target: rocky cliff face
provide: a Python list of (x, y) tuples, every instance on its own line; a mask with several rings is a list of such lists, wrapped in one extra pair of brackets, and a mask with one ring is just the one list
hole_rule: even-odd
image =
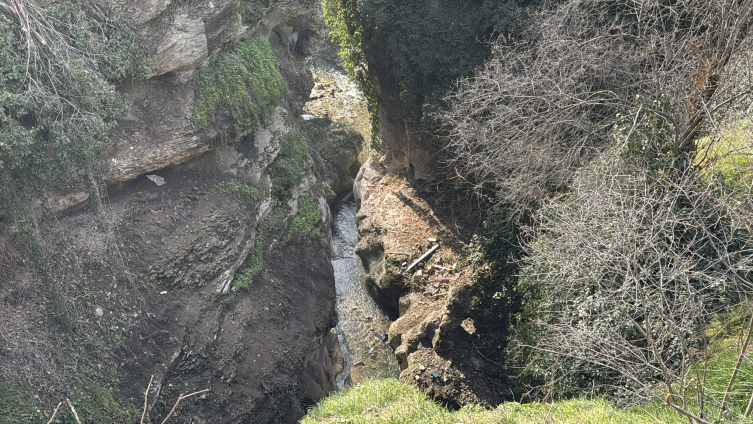
[[(283, 99), (282, 106), (291, 117), (298, 115), (313, 86), (313, 79), (304, 62), (318, 39), (321, 26), (321, 13), (317, 2), (306, 0), (228, 1), (206, 2), (182, 0), (165, 0), (133, 2), (102, 0), (103, 4), (122, 13), (124, 18), (139, 29), (139, 41), (149, 55), (151, 74), (148, 79), (127, 81), (119, 89), (129, 96), (130, 114), (122, 119), (111, 135), (111, 141), (99, 157), (98, 168), (106, 185), (117, 187), (149, 172), (185, 162), (209, 151), (217, 144), (219, 138), (234, 130), (235, 123), (229, 110), (219, 110), (210, 127), (197, 131), (192, 120), (192, 108), (196, 99), (196, 77), (206, 70), (209, 63), (219, 57), (237, 42), (252, 37), (259, 37), (269, 40), (276, 58), (279, 70), (290, 88), (288, 97)], [(78, 186), (53, 195), (52, 207), (59, 211), (72, 207), (86, 200), (88, 194)], [(230, 135), (231, 140), (238, 140), (254, 128), (245, 128)]]
[[(81, 180), (60, 188), (38, 204), (40, 238), (68, 306), (62, 312), (72, 323), (70, 339), (62, 330), (29, 327), (29, 322), (45, 322), (44, 294), (30, 288), (34, 277), (17, 257), (13, 228), (0, 226), (0, 249), (10, 252), (0, 269), (9, 284), (2, 288), (3, 316), (23, 309), (29, 315), (8, 323), (7, 335), (36, 334), (42, 352), (21, 369), (10, 364), (23, 357), (23, 345), (8, 346), (0, 358), (3, 379), (26, 374), (31, 380), (48, 387), (39, 399), (53, 402), (66, 397), (92, 400), (92, 388), (106, 393), (108, 422), (131, 422), (142, 407), (127, 407), (125, 399), (142, 399), (151, 374), (154, 378), (148, 392), (147, 416), (161, 423), (180, 393), (210, 388), (209, 392), (182, 402), (173, 421), (198, 423), (293, 422), (304, 413), (304, 406), (335, 390), (334, 377), (342, 371), (342, 357), (334, 332), (334, 282), (330, 260), (330, 215), (326, 199), (330, 190), (318, 180), (316, 162), (310, 155), (305, 138), (295, 127), (314, 81), (304, 62), (316, 45), (321, 25), (319, 3), (307, 0), (143, 0), (139, 1), (99, 0), (100, 5), (118, 10), (139, 32), (140, 41), (149, 55), (151, 74), (146, 80), (125, 82), (118, 88), (129, 96), (130, 114), (120, 120), (93, 169), (100, 187), (87, 189)], [(238, 44), (255, 37), (267, 40), (288, 90), (280, 102), (264, 104), (265, 93), (249, 88), (253, 107), (259, 108), (258, 123), (240, 122), (232, 108), (218, 104), (205, 127), (196, 126), (195, 112), (200, 80)], [(97, 422), (100, 401), (89, 408), (80, 406), (84, 421)], [(86, 207), (99, 190), (105, 206), (96, 214)], [(353, 146), (352, 159), (361, 146)]]

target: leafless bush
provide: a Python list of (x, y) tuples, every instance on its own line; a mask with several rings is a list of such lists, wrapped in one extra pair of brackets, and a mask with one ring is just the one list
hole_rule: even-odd
[[(677, 176), (648, 171), (645, 167), (627, 163), (618, 155), (609, 155), (579, 172), (572, 184), (572, 193), (553, 200), (536, 215), (536, 227), (528, 233), (533, 241), (528, 245), (522, 280), (529, 293), (526, 313), (530, 321), (528, 337), (518, 339), (534, 352), (530, 364), (532, 370), (557, 384), (588, 391), (608, 391), (641, 401), (656, 396), (659, 384), (673, 394), (667, 403), (683, 408), (687, 401), (678, 387), (693, 387), (701, 405), (712, 394), (704, 393), (701, 378), (688, 370), (697, 371), (708, 344), (706, 332), (709, 322), (722, 311), (750, 302), (753, 291), (753, 213), (750, 202), (741, 202), (716, 179), (703, 177), (689, 169)], [(718, 405), (726, 395), (719, 394)]]
[[(575, 170), (612, 143), (611, 133), (616, 124), (637, 121), (648, 115), (655, 115), (666, 121), (671, 129), (669, 143), (650, 148), (679, 158), (694, 151), (696, 140), (717, 123), (712, 117), (744, 101), (751, 89), (739, 79), (747, 77), (747, 69), (736, 66), (750, 28), (753, 0), (606, 1), (571, 0), (558, 7), (533, 12), (528, 29), (513, 40), (499, 40), (493, 43), (492, 58), (474, 77), (459, 81), (455, 90), (445, 98), (448, 108), (435, 117), (444, 124), (446, 147), (451, 164), (462, 174), (496, 189), (497, 201), (516, 207), (521, 212), (529, 211), (547, 197), (566, 187)], [(667, 98), (670, 106), (667, 110), (651, 101)], [(635, 97), (639, 95), (650, 100), (642, 104)]]

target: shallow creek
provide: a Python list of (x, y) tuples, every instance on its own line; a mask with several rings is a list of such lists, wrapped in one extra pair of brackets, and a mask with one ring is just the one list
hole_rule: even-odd
[(335, 212), (332, 244), (333, 248), (332, 264), (334, 269), (337, 296), (336, 307), (338, 315), (337, 329), (342, 351), (345, 361), (345, 370), (338, 378), (339, 389), (349, 383), (349, 375), (354, 383), (367, 378), (399, 378), (399, 368), (394, 355), (385, 341), (390, 322), (370, 296), (365, 286), (362, 263), (355, 253), (355, 246), (357, 242), (356, 207), (355, 202), (348, 202)]

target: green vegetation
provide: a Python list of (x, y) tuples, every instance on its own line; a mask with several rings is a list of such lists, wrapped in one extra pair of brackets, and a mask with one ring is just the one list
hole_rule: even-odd
[[(307, 153), (307, 145), (305, 136), (295, 130), (281, 136), (277, 133), (275, 137), (280, 141), (280, 150), (275, 160), (268, 168), (271, 184), (271, 193), (279, 200), (284, 202), (292, 196), (291, 190), (302, 181), (304, 160)], [(283, 223), (289, 212), (289, 208), (281, 206), (273, 209), (268, 216), (257, 225), (255, 242), (244, 263), (236, 274), (233, 285), (237, 289), (242, 289), (250, 287), (254, 279), (263, 269), (264, 246), (268, 244), (269, 239), (281, 231)], [(321, 235), (314, 229), (314, 225), (319, 221), (321, 214), (314, 199), (299, 199), (299, 211), (291, 221), (288, 231), (281, 240), (284, 244), (295, 236), (312, 236), (319, 239)], [(218, 185), (218, 189), (231, 193), (241, 201), (250, 204), (256, 204), (261, 199), (263, 194), (261, 190), (235, 182), (225, 182)]]
[(114, 14), (105, 12), (88, 1), (54, 3), (43, 7), (29, 3), (27, 12), (31, 19), (34, 36), (25, 34), (17, 20), (12, 20), (6, 15), (0, 15), (0, 147), (0, 176), (6, 189), (10, 180), (22, 182), (14, 189), (25, 192), (50, 183), (85, 165), (108, 139), (108, 132), (115, 124), (115, 118), (127, 112), (127, 102), (125, 96), (116, 92), (113, 84), (130, 75), (142, 77), (146, 70), (146, 60), (136, 45), (136, 34)]
[(240, 203), (244, 205), (256, 205), (263, 199), (263, 191), (251, 185), (248, 185), (236, 180), (226, 180), (216, 185), (215, 189), (231, 195)]
[(121, 18), (85, 0), (39, 5), (33, 2), (25, 3), (25, 13), (29, 18), (31, 32), (23, 29), (19, 20), (6, 14), (0, 14), (0, 206), (19, 232), (21, 241), (34, 270), (40, 278), (45, 295), (51, 300), (51, 312), (64, 330), (71, 329), (71, 312), (52, 271), (30, 213), (22, 199), (36, 190), (67, 179), (76, 171), (89, 169), (89, 162), (108, 139), (108, 132), (116, 123), (115, 118), (128, 112), (126, 97), (116, 92), (114, 85), (128, 76), (142, 77), (147, 69), (146, 57), (138, 49), (135, 32), (123, 24)]
[(317, 240), (321, 240), (321, 235), (315, 227), (321, 218), (321, 211), (315, 198), (298, 198), (298, 211), (290, 224), (286, 235), (282, 241), (287, 242), (293, 238), (297, 238), (310, 236)]
[[(10, 389), (5, 382), (0, 382), (0, 424), (14, 424), (23, 422), (22, 412), (31, 410), (31, 406), (25, 403), (16, 392)], [(40, 414), (37, 421), (41, 421), (42, 417)], [(26, 419), (32, 423), (34, 421)]]
[[(753, 216), (750, 211), (749, 101), (750, 83), (750, 27), (737, 19), (753, 5), (749, 0), (731, 5), (720, 0), (656, 2), (562, 0), (520, 12), (525, 2), (325, 0), (325, 16), (341, 46), (346, 66), (368, 95), (374, 96), (372, 83), (378, 81), (385, 101), (398, 97), (404, 112), (419, 116), (429, 108), (452, 184), (460, 180), (487, 202), (485, 225), (478, 230), (467, 253), (474, 272), (474, 296), (468, 299), (472, 312), (495, 318), (478, 331), (482, 338), (508, 339), (506, 365), (520, 386), (511, 395), (537, 401), (605, 397), (605, 401), (564, 400), (553, 405), (518, 406), (519, 416), (497, 415), (493, 422), (515, 422), (528, 413), (532, 421), (593, 422), (714, 422), (742, 420), (753, 386), (746, 352), (737, 350), (750, 336), (752, 323), (742, 327), (739, 340), (721, 342), (709, 334), (709, 328), (726, 310), (750, 310), (753, 239)], [(393, 410), (376, 404), (355, 408), (365, 417), (357, 422), (444, 420), (412, 400)], [(638, 403), (649, 405), (635, 410), (615, 410), (610, 404), (624, 406)], [(576, 418), (567, 414), (609, 409)], [(336, 419), (356, 421), (355, 415)]]
[(233, 286), (237, 290), (250, 288), (254, 278), (263, 270), (263, 237), (257, 232), (254, 246), (248, 255), (246, 259), (234, 278)]
[(441, 423), (494, 424), (537, 424), (542, 422), (564, 424), (647, 424), (652, 423), (681, 424), (688, 423), (687, 419), (664, 407), (657, 401), (642, 407), (636, 407), (626, 410), (618, 409), (604, 399), (590, 400), (576, 399), (547, 404), (541, 403), (522, 404), (514, 402), (505, 403), (491, 410), (475, 407), (451, 411), (433, 401), (416, 387), (392, 379), (384, 380), (367, 380), (330, 396), (313, 408), (301, 422), (302, 424), (329, 423), (369, 423), (373, 424), (392, 423)]
[[(264, 248), (269, 245), (269, 240), (273, 237), (278, 236), (283, 229), (283, 224), (290, 211), (288, 207), (276, 207), (257, 225), (254, 245), (240, 269), (236, 274), (233, 284), (236, 290), (249, 288), (255, 277), (263, 270)], [(315, 225), (321, 220), (321, 212), (315, 199), (311, 198), (298, 198), (298, 211), (289, 224), (287, 231), (281, 239), (281, 243), (287, 243), (294, 238), (305, 237), (311, 237), (318, 240), (322, 239)]]
[(730, 125), (730, 128), (719, 131), (720, 135), (708, 136), (699, 139), (697, 148), (698, 152), (695, 159), (695, 165), (702, 169), (704, 173), (715, 176), (728, 185), (739, 188), (751, 187), (753, 183), (753, 151), (751, 145), (751, 128), (750, 119)]
[[(708, 343), (705, 330), (719, 313), (744, 301), (748, 289), (738, 270), (750, 267), (750, 250), (753, 245), (749, 228), (735, 219), (741, 213), (716, 180), (706, 183), (694, 172), (672, 177), (624, 164), (623, 160), (607, 156), (580, 171), (573, 181), (571, 192), (541, 209), (535, 233), (531, 233), (518, 290), (524, 297), (524, 318), (518, 328), (520, 341), (541, 350), (527, 359), (529, 368), (543, 380), (553, 382), (549, 389), (566, 396), (587, 393), (607, 393), (615, 399), (631, 401), (652, 398), (659, 382), (668, 385), (684, 380), (689, 361), (697, 361)], [(567, 354), (558, 350), (564, 338), (568, 340)]]
[(280, 151), (274, 162), (269, 166), (269, 174), (271, 179), (273, 195), (280, 200), (289, 198), (291, 189), (297, 185), (302, 181), (303, 165), (304, 159), (307, 153), (307, 145), (305, 136), (296, 131), (292, 131), (283, 135), (282, 134)]
[(376, 96), (375, 89), (370, 76), (368, 67), (363, 65), (368, 63), (365, 50), (368, 46), (364, 38), (365, 28), (362, 27), (363, 17), (358, 7), (359, 2), (355, 0), (323, 0), (322, 4), (325, 22), (330, 29), (333, 41), (337, 41), (341, 47), (340, 52), (346, 72), (357, 84), (365, 96), (371, 124), (371, 146), (377, 151), (380, 139), (378, 106)]
[[(106, 388), (94, 385), (88, 386), (83, 390), (75, 389), (74, 393), (70, 395), (71, 402), (83, 424), (116, 423), (130, 423), (139, 418), (141, 412), (134, 404), (130, 403), (124, 408), (113, 399), (111, 390)], [(48, 422), (54, 410), (43, 410), (36, 408), (30, 393), (28, 402), (19, 398), (17, 393), (8, 388), (5, 384), (0, 382), (0, 424), (43, 424)], [(62, 424), (76, 424), (75, 418), (65, 402), (61, 407), (53, 423)]]
[(268, 216), (257, 225), (254, 245), (243, 264), (236, 274), (233, 284), (236, 290), (250, 287), (254, 279), (263, 269), (264, 248), (269, 238), (280, 230), (283, 222), (289, 211), (287, 207), (276, 207), (270, 212)]
[(252, 38), (237, 44), (209, 66), (208, 70), (197, 78), (196, 89), (196, 97), (193, 107), (193, 122), (196, 129), (206, 129), (214, 122), (219, 106), (228, 108), (238, 132), (257, 126), (263, 117), (270, 115), (283, 97), (287, 94), (288, 88), (277, 67), (277, 62), (268, 40), (261, 38)]
[[(132, 403), (126, 408), (121, 407), (113, 398), (111, 389), (95, 386), (90, 386), (86, 389), (82, 390), (71, 396), (70, 400), (83, 423), (128, 423), (132, 422), (137, 418), (140, 411)], [(75, 419), (69, 410), (62, 410), (63, 413), (60, 422), (65, 423), (75, 423)]]
[(341, 155), (343, 151), (359, 151), (364, 141), (363, 136), (349, 125), (335, 122), (329, 123), (321, 123), (318, 121), (304, 121), (301, 129), (304, 133), (308, 141), (315, 151), (320, 155), (326, 166), (331, 172), (336, 173), (344, 166), (338, 162), (338, 155)]
[(451, 0), (438, 0), (427, 3), (408, 0), (398, 2), (342, 0), (324, 0), (323, 5), (325, 21), (332, 31), (333, 39), (339, 42), (346, 72), (357, 82), (367, 98), (372, 125), (372, 144), (376, 145), (379, 139), (376, 97), (372, 80), (377, 75), (382, 89), (399, 99), (406, 108), (420, 111), (425, 105), (437, 106), (446, 92), (458, 78), (469, 75), (488, 58), (490, 51), (487, 41), (495, 35), (508, 35), (520, 26), (523, 8), (536, 2), (528, 0), (481, 0), (462, 2)]

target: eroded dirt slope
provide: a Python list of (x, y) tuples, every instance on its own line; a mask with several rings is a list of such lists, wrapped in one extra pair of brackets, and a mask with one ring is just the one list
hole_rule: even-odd
[(475, 307), (479, 288), (473, 282), (472, 271), (465, 258), (464, 249), (479, 222), (469, 200), (453, 188), (430, 182), (410, 180), (394, 173), (375, 161), (369, 161), (362, 167), (356, 180), (355, 192), (360, 208), (357, 218), (360, 241), (356, 249), (368, 274), (367, 279), (372, 295), (395, 319), (390, 328), (389, 343), (394, 350), (401, 369), (400, 379), (417, 385), (437, 400), (456, 407), (473, 404), (492, 406), (507, 398), (510, 392), (503, 366), (506, 329), (496, 327), (497, 317), (489, 316), (490, 311)]

